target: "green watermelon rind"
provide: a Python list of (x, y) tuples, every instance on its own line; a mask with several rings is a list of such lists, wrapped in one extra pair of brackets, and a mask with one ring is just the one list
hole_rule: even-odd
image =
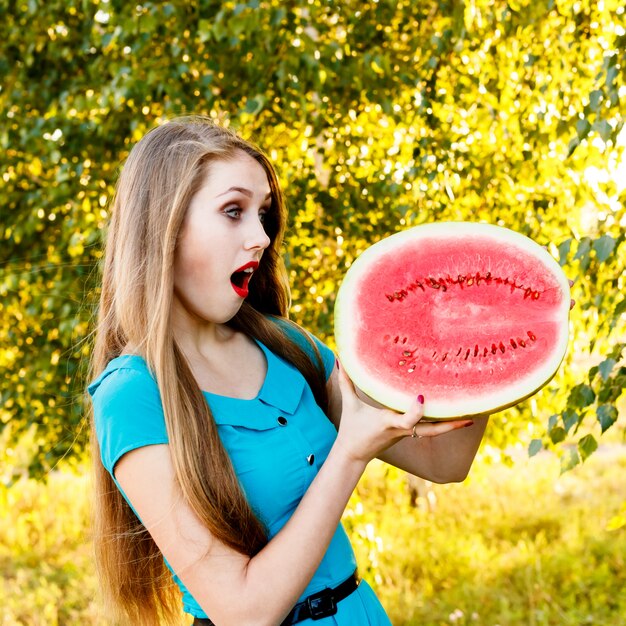
[(384, 253), (408, 240), (435, 238), (439, 236), (446, 237), (489, 236), (516, 246), (539, 260), (556, 278), (562, 291), (562, 301), (554, 315), (563, 322), (558, 327), (562, 329), (553, 351), (547, 356), (542, 366), (523, 378), (515, 385), (507, 385), (500, 393), (459, 401), (425, 399), (425, 419), (441, 420), (495, 413), (514, 405), (534, 395), (554, 377), (567, 351), (569, 332), (570, 289), (568, 280), (557, 262), (546, 249), (524, 235), (503, 227), (485, 223), (463, 222), (438, 222), (419, 226), (386, 237), (363, 251), (352, 264), (345, 275), (338, 292), (334, 311), (335, 337), (338, 356), (342, 366), (357, 388), (378, 403), (400, 412), (407, 411), (415, 400), (413, 395), (394, 389), (374, 377), (360, 364), (355, 349), (350, 345), (355, 337), (354, 329), (358, 316), (352, 295), (370, 265)]

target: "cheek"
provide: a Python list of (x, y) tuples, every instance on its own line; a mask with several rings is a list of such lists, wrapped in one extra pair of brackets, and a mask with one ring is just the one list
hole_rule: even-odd
[(209, 239), (198, 229), (188, 231), (181, 236), (175, 259), (175, 282), (178, 287), (192, 287), (200, 283), (204, 283), (218, 276), (224, 264), (224, 254), (215, 238)]
[(174, 268), (176, 285), (180, 287), (188, 283), (203, 272), (203, 259), (196, 241), (194, 241), (193, 233), (186, 232), (181, 235), (178, 243), (175, 258)]

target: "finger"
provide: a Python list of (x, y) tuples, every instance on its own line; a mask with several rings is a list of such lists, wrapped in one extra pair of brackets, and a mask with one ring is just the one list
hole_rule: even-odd
[(347, 399), (352, 398), (357, 399), (356, 391), (355, 390), (354, 385), (341, 365), (339, 359), (336, 359), (336, 363), (338, 372), (338, 381), (342, 399)]
[(416, 424), (414, 429), (416, 436), (420, 438), (425, 437), (434, 437), (463, 428), (470, 427), (474, 424), (473, 420), (458, 420), (443, 422), (429, 422)]
[(417, 436), (415, 429), (424, 415), (424, 394), (420, 394), (416, 396), (414, 401), (407, 412), (402, 417), (405, 426), (408, 431), (407, 434), (415, 437)]

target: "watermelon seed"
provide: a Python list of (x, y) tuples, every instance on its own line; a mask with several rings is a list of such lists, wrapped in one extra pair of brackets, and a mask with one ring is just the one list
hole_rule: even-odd
[(467, 286), (472, 286), (474, 283), (474, 277), (472, 276), (470, 276), (467, 280), (466, 282)]
[(479, 348), (477, 344), (475, 346), (474, 353), (474, 357), (478, 356)]
[(399, 340), (399, 336), (396, 336), (394, 340), (394, 343), (398, 343)]
[(406, 361), (404, 360), (400, 360), (398, 364), (400, 366), (404, 366), (406, 363)]
[(415, 364), (413, 364), (409, 367), (408, 372), (409, 373), (413, 373), (415, 370)]
[(486, 347), (484, 348), (483, 357), (486, 357), (488, 353), (488, 348)]
[(495, 343), (493, 343), (491, 349), (492, 354), (496, 354), (497, 350)]
[(403, 356), (407, 357), (412, 356), (412, 352), (410, 351), (403, 351)]
[(438, 352), (434, 351), (431, 358), (432, 358), (434, 359), (437, 353)]
[(502, 353), (504, 353), (506, 349), (503, 343), (501, 342), (500, 341), (499, 348)]
[(442, 358), (442, 362), (446, 360), (448, 353), (446, 352)]
[(402, 344), (405, 344), (407, 340), (407, 337), (404, 337), (402, 341)]
[(465, 360), (467, 360), (470, 354), (470, 349), (468, 349), (465, 356)]
[(518, 344), (523, 348), (527, 347), (525, 341), (519, 338), (518, 339)]
[(511, 344), (514, 349), (518, 348), (517, 347), (517, 345), (514, 339), (512, 338), (511, 337), (510, 342)]
[(536, 340), (536, 336), (530, 331), (528, 331), (527, 334), (531, 340), (531, 341), (535, 341)]
[(462, 348), (459, 348), (458, 352), (457, 352), (456, 356), (459, 356), (461, 354)]

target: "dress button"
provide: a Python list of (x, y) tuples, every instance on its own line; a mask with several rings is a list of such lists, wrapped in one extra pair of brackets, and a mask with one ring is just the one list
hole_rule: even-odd
[(279, 416), (277, 419), (278, 423), (282, 426), (286, 425), (288, 423), (286, 418), (283, 416)]
[(307, 461), (309, 465), (313, 465), (315, 458), (314, 454), (309, 454), (311, 455), (307, 456)]

